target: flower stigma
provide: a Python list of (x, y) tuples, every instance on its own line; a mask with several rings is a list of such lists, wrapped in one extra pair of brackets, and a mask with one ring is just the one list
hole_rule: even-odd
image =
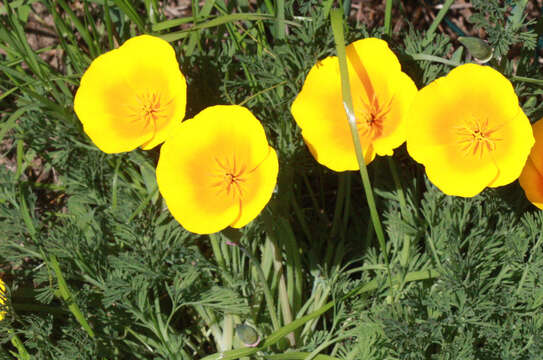
[(216, 161), (220, 168), (219, 173), (214, 175), (220, 178), (220, 180), (212, 185), (218, 188), (218, 195), (224, 192), (229, 196), (230, 196), (234, 199), (241, 199), (244, 193), (243, 185), (246, 181), (244, 174), (246, 169), (245, 165), (238, 168), (235, 158), (233, 159), (231, 163), (227, 160), (226, 162), (222, 162), (216, 157)]
[(490, 129), (488, 118), (481, 122), (475, 119), (462, 126), (457, 128), (458, 139), (458, 143), (462, 146), (462, 150), (466, 156), (474, 156), (478, 155), (480, 159), (486, 154), (496, 150), (496, 142), (502, 140), (502, 139), (494, 137), (494, 133), (499, 129)]
[(378, 137), (383, 133), (383, 129), (384, 121), (388, 113), (390, 112), (392, 99), (384, 106), (380, 105), (377, 97), (373, 93), (371, 101), (368, 105), (361, 96), (357, 105), (358, 105), (355, 111), (358, 114), (356, 123), (359, 134), (364, 137), (372, 141)]
[(167, 119), (168, 115), (167, 110), (168, 106), (172, 103), (173, 99), (165, 102), (163, 101), (160, 93), (151, 91), (138, 96), (137, 97), (138, 106), (134, 107), (130, 107), (131, 113), (131, 117), (135, 119), (132, 121), (143, 121), (146, 127), (152, 124), (155, 129), (158, 121)]

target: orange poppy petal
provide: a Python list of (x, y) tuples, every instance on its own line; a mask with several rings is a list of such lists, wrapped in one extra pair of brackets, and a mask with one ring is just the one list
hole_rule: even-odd
[(215, 140), (217, 136), (209, 126), (196, 117), (182, 123), (174, 134), (162, 146), (156, 172), (159, 189), (172, 215), (186, 230), (200, 234), (215, 233), (225, 228), (239, 216), (239, 203), (215, 185), (220, 182), (220, 167), (215, 158), (218, 149)]
[(418, 161), (419, 154), (416, 150), (415, 146), (433, 146), (453, 143), (457, 141), (458, 126), (474, 118), (487, 119), (496, 127), (514, 118), (519, 110), (518, 99), (510, 82), (502, 75), (491, 67), (472, 64), (465, 64), (454, 69), (445, 77), (439, 78), (420, 90), (414, 100), (408, 115), (407, 146), (411, 156)]
[(488, 186), (502, 186), (515, 180), (519, 175), (533, 143), (529, 122), (518, 104), (518, 99), (510, 82), (502, 75), (490, 67), (473, 64), (465, 64), (454, 69), (445, 77), (438, 79), (419, 91), (409, 111), (407, 137), (407, 150), (414, 159), (425, 166), (429, 179), (447, 194), (462, 196), (473, 196)]
[(401, 145), (405, 142), (407, 134), (407, 116), (412, 102), (418, 91), (416, 86), (410, 77), (403, 72), (399, 72), (395, 81), (396, 89), (390, 100), (390, 109), (383, 122), (383, 131), (380, 136), (373, 140), (373, 145), (376, 152), (381, 156), (393, 154), (393, 150)]
[(513, 119), (505, 124), (495, 133), (495, 138), (504, 140), (496, 140), (496, 145), (493, 154), (496, 163), (499, 170), (499, 176), (488, 186), (495, 187), (502, 186), (510, 183), (516, 180), (520, 175), (532, 148), (535, 142), (531, 126), (529, 120), (524, 113), (520, 110), (517, 116)]
[[(202, 111), (192, 119), (186, 121), (177, 127), (162, 147), (157, 170), (157, 179), (160, 191), (172, 214), (181, 225), (191, 232), (205, 234), (217, 232), (232, 224), (240, 224), (239, 220), (248, 221), (257, 216), (271, 195), (269, 188), (275, 186), (277, 171), (271, 173), (267, 158), (271, 150), (267, 142), (264, 130), (256, 118), (246, 109), (240, 106), (213, 106)], [(246, 214), (242, 212), (243, 201), (248, 201), (249, 209)], [(261, 180), (260, 176), (269, 177)]]
[[(416, 87), (406, 74), (402, 73), (400, 63), (385, 41), (373, 38), (368, 38), (354, 42), (346, 47), (347, 63), (357, 129), (366, 163), (371, 162), (377, 153), (384, 155), (391, 155), (394, 148), (400, 146), (405, 140), (405, 116), (410, 103), (416, 92)], [(302, 89), (293, 103), (291, 109), (294, 119), (302, 130), (302, 135), (312, 154), (318, 162), (335, 171), (355, 170), (359, 169), (350, 129), (345, 113), (343, 102), (339, 66), (337, 57), (328, 57), (315, 65), (310, 71), (306, 78)]]
[[(314, 157), (319, 163), (335, 171), (355, 170), (359, 168), (353, 144), (352, 137), (343, 104), (339, 71), (339, 65), (337, 57), (328, 57), (313, 66), (306, 78), (302, 89), (291, 106), (291, 111), (296, 122), (302, 130), (302, 135)], [(363, 93), (362, 83), (357, 79), (354, 69), (350, 66), (349, 71), (352, 95)], [(367, 153), (367, 145), (363, 145)]]
[(532, 149), (530, 154), (530, 158), (531, 158), (534, 165), (541, 174), (543, 174), (543, 118), (537, 121), (532, 125), (533, 135), (535, 139), (535, 144)]
[(269, 154), (259, 165), (248, 174), (245, 186), (248, 191), (242, 195), (240, 217), (230, 225), (235, 228), (240, 228), (246, 225), (255, 218), (263, 209), (269, 201), (273, 193), (276, 183), (278, 171), (278, 160), (277, 155), (274, 149), (269, 146)]
[(479, 193), (498, 176), (498, 170), (494, 162), (487, 158), (482, 159), (474, 158), (467, 158), (464, 152), (454, 145), (443, 145), (441, 146), (428, 147), (424, 150), (426, 154), (423, 162), (429, 180), (445, 194), (466, 197), (472, 197)]
[(525, 193), (528, 200), (534, 204), (537, 208), (543, 209), (543, 177), (536, 167), (533, 161), (529, 157), (519, 178), (519, 182)]
[(129, 151), (141, 146), (148, 149), (164, 141), (171, 129), (171, 122), (181, 121), (185, 114), (186, 98), (186, 81), (180, 70), (173, 48), (165, 41), (159, 38), (147, 35), (142, 35), (128, 40), (120, 47), (96, 58), (84, 74), (74, 100), (74, 109), (86, 132), (93, 142), (104, 152), (113, 153)]
[(367, 103), (374, 94), (379, 99), (385, 101), (391, 98), (392, 94), (396, 92), (397, 86), (395, 77), (401, 73), (401, 66), (396, 56), (390, 49), (386, 41), (376, 38), (366, 38), (353, 42), (346, 47), (346, 53), (348, 61), (352, 66), (358, 76), (358, 81), (362, 83), (364, 87), (363, 95)]

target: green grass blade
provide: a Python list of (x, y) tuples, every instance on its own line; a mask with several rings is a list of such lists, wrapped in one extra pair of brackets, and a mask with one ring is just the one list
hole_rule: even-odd
[(347, 64), (346, 54), (343, 30), (343, 15), (340, 9), (332, 9), (331, 14), (332, 29), (334, 36), (339, 63), (341, 78), (343, 99), (346, 113), (350, 128), (358, 162), (360, 169), (360, 173), (364, 188), (372, 222), (387, 266), (388, 277), (390, 286), (392, 289), (392, 278), (382, 225), (378, 214), (372, 189), (364, 157), (356, 124), (353, 107)]
[[(273, 16), (267, 14), (237, 13), (232, 14), (224, 15), (219, 16), (200, 24), (195, 25), (189, 29), (179, 31), (166, 34), (160, 34), (156, 36), (158, 36), (169, 42), (181, 39), (187, 37), (190, 32), (199, 30), (218, 26), (239, 21), (275, 20)], [(298, 23), (290, 21), (285, 21), (285, 23), (291, 25), (296, 26), (300, 26)]]
[(437, 28), (445, 16), (447, 12), (454, 2), (454, 0), (446, 0), (442, 7), (436, 16), (434, 20), (426, 33), (425, 37), (423, 41), (423, 46), (431, 41), (432, 41), (434, 33), (437, 29)]
[(384, 21), (384, 32), (389, 38), (391, 34), (391, 21), (392, 5), (394, 0), (386, 0), (385, 16)]
[(54, 271), (56, 275), (60, 293), (63, 299), (68, 305), (69, 309), (83, 328), (88, 334), (90, 337), (94, 338), (95, 336), (94, 332), (90, 326), (79, 308), (77, 304), (74, 300), (60, 269), (58, 262), (55, 256), (53, 254), (50, 259), (50, 264)]

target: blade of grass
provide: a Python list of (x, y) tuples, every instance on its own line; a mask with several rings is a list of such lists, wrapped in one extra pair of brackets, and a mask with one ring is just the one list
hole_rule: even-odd
[(386, 0), (385, 16), (384, 21), (384, 32), (389, 38), (391, 35), (391, 17), (393, 0)]
[(69, 309), (83, 328), (88, 334), (90, 337), (94, 338), (95, 336), (94, 332), (90, 326), (79, 308), (77, 304), (74, 300), (60, 269), (58, 262), (55, 256), (51, 254), (50, 261), (50, 265), (53, 269), (56, 275), (60, 293), (63, 299), (68, 305)]
[[(175, 41), (182, 38), (187, 37), (190, 32), (199, 30), (207, 28), (215, 27), (221, 25), (238, 21), (246, 21), (269, 20), (276, 20), (273, 16), (267, 14), (237, 13), (232, 14), (224, 15), (219, 16), (200, 24), (195, 25), (188, 29), (170, 33), (166, 34), (160, 34), (156, 35), (170, 42)], [(298, 23), (290, 21), (285, 21), (285, 23), (291, 25), (296, 26), (300, 26)]]
[(285, 4), (284, 0), (277, 0), (276, 3), (276, 36), (279, 41), (283, 41), (286, 37), (285, 13)]
[(431, 41), (432, 41), (434, 33), (443, 19), (445, 15), (454, 2), (454, 0), (446, 0), (442, 7), (436, 16), (434, 20), (430, 26), (427, 32), (423, 41), (423, 46)]
[(130, 2), (128, 2), (125, 0), (113, 0), (113, 1), (122, 12), (134, 23), (135, 23), (141, 33), (145, 32), (145, 24), (143, 20), (139, 15), (137, 11)]
[(345, 110), (350, 128), (358, 162), (360, 168), (360, 172), (373, 225), (376, 234), (384, 257), (387, 268), (388, 278), (390, 287), (392, 288), (392, 276), (385, 241), (384, 234), (377, 210), (373, 193), (364, 157), (356, 124), (356, 119), (354, 115), (349, 79), (346, 56), (345, 44), (343, 30), (343, 15), (340, 9), (333, 9), (331, 12), (331, 21), (339, 63), (342, 87), (342, 92)]
[[(90, 53), (93, 58), (98, 56), (100, 52), (97, 45), (93, 40), (86, 26), (83, 25), (71, 8), (64, 0), (57, 0), (57, 2), (62, 8), (70, 18), (72, 23), (87, 45)], [(53, 10), (56, 7), (52, 7)]]

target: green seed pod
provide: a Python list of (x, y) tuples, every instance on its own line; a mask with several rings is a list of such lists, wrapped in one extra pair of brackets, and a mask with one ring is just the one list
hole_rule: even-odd
[(238, 324), (235, 329), (236, 333), (240, 339), (245, 345), (250, 346), (257, 346), (260, 340), (260, 337), (256, 330), (250, 326), (245, 324)]
[(459, 37), (458, 39), (468, 50), (475, 59), (482, 63), (486, 63), (492, 58), (493, 54), (493, 50), (485, 41), (475, 37)]

